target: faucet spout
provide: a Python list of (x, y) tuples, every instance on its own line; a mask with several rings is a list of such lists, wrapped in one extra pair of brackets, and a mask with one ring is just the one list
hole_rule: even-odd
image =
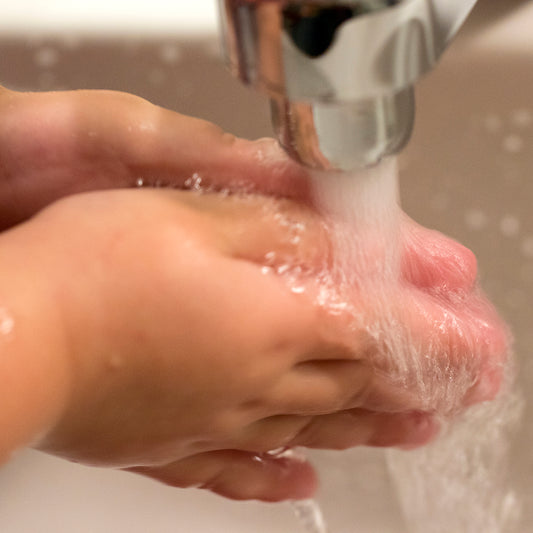
[(231, 70), (245, 83), (265, 93), (270, 97), (275, 131), (279, 141), (293, 158), (305, 165), (315, 168), (349, 170), (374, 164), (385, 156), (398, 152), (410, 138), (414, 119), (413, 85), (423, 74), (432, 68), (477, 0), (219, 0), (227, 61)]

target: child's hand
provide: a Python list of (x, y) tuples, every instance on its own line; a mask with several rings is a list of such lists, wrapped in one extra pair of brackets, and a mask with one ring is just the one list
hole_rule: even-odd
[[(26, 223), (0, 235), (0, 350), (13, 356), (1, 360), (6, 401), (0, 413), (1, 454), (43, 434), (38, 447), (75, 461), (130, 469), (178, 486), (203, 486), (230, 497), (272, 500), (305, 497), (314, 492), (314, 476), (308, 463), (264, 455), (270, 449), (297, 446), (340, 449), (361, 444), (411, 446), (423, 444), (437, 432), (432, 412), (438, 406), (397, 380), (387, 363), (394, 354), (369, 327), (386, 315), (399, 325), (400, 344), (395, 347), (411, 354), (418, 370), (436, 388), (457, 369), (469, 378), (458, 402), (465, 405), (493, 397), (499, 386), (507, 336), (495, 313), (475, 289), (475, 261), (466, 249), (444, 237), (403, 221), (403, 275), (388, 297), (352, 298), (360, 319), (359, 329), (347, 328), (344, 316), (335, 316), (313, 299), (316, 273), (329, 263), (332, 251), (325, 223), (310, 206), (305, 172), (282, 156), (271, 141), (250, 142), (236, 139), (205, 122), (168, 112), (130, 95), (96, 92), (21, 94), (4, 91), (0, 94), (0, 226), (6, 228), (26, 219), (57, 199), (80, 191), (132, 187), (137, 181), (181, 187), (196, 172), (213, 189), (243, 189), (299, 199), (299, 203), (260, 196), (233, 196), (157, 190), (106, 191), (73, 196), (56, 203)], [(304, 294), (292, 294), (284, 280), (270, 271), (285, 263), (302, 267)], [(297, 240), (286, 230), (293, 224), (302, 224)]]
[(193, 176), (199, 177), (203, 187), (240, 189), (287, 197), (305, 198), (307, 185), (305, 172), (287, 158), (274, 140), (266, 139), (253, 142), (236, 138), (208, 122), (169, 111), (130, 94), (108, 91), (78, 91), (39, 93), (19, 93), (0, 88), (0, 230), (22, 221), (58, 198), (84, 191), (135, 187), (139, 183), (149, 186), (170, 186), (182, 189)]
[[(230, 497), (272, 500), (307, 496), (315, 489), (312, 471), (306, 463), (268, 457), (254, 459), (255, 454), (282, 447), (344, 448), (360, 444), (412, 446), (423, 444), (435, 434), (436, 425), (419, 397), (391, 383), (386, 374), (375, 370), (372, 363), (381, 348), (362, 327), (358, 332), (344, 330), (342, 321), (311, 301), (306, 294), (293, 294), (278, 276), (263, 271), (264, 257), (274, 250), (279, 261), (301, 266), (309, 283), (331, 251), (323, 222), (314, 212), (291, 202), (260, 197), (241, 198), (173, 191), (132, 190), (90, 193), (61, 200), (28, 222), (3, 235), (8, 250), (24, 241), (24, 252), (31, 251), (35, 287), (46, 287), (45, 295), (55, 297), (40, 306), (56, 318), (64, 343), (56, 356), (69, 363), (63, 390), (49, 391), (59, 399), (53, 427), (39, 445), (41, 449), (79, 462), (131, 469), (179, 486), (201, 485)], [(470, 292), (473, 274), (468, 253), (457, 245), (437, 246), (451, 254), (464, 254), (467, 271), (454, 276), (443, 268), (452, 260), (444, 254), (423, 265), (422, 250), (411, 242), (406, 297), (389, 305), (402, 307), (402, 315), (421, 346), (432, 341), (432, 353), (439, 357), (453, 341), (455, 355), (469, 357), (469, 339), (456, 339), (457, 332), (470, 326), (459, 321), (440, 331), (435, 345), (435, 317), (443, 308), (429, 293), (446, 276)], [(291, 240), (286, 224), (304, 224), (299, 241)], [(496, 358), (503, 346), (489, 342), (481, 356)], [(437, 236), (418, 232), (418, 245), (434, 246)], [(359, 302), (360, 312), (373, 319), (374, 302)], [(486, 324), (486, 331), (499, 342), (501, 338), (497, 323)], [(481, 399), (494, 395), (497, 384)], [(484, 309), (478, 310), (479, 319), (485, 319)]]

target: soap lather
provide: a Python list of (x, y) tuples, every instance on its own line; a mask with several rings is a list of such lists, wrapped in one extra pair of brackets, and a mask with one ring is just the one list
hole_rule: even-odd
[(267, 94), (271, 102), (273, 127), (279, 141), (292, 158), (309, 167), (325, 170), (339, 170), (348, 171), (377, 164), (383, 157), (399, 152), (409, 140), (414, 122), (415, 102), (413, 86), (420, 77), (434, 66), (468, 15), (477, 0), (219, 0), (225, 56), (231, 71), (246, 84)]

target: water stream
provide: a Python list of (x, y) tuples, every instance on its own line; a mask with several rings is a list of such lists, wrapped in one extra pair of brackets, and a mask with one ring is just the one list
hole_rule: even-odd
[[(405, 215), (399, 206), (396, 161), (388, 160), (376, 167), (352, 175), (315, 172), (313, 177), (316, 203), (329, 221), (333, 244), (333, 262), (318, 281), (317, 304), (329, 308), (332, 312), (349, 316), (354, 335), (363, 328), (375, 339), (381, 348), (374, 356), (376, 366), (387, 370), (397, 383), (418, 394), (427, 410), (438, 414), (442, 425), (441, 436), (432, 444), (416, 451), (387, 451), (387, 461), (408, 533), (503, 533), (511, 530), (520, 513), (520, 503), (507, 478), (507, 460), (510, 436), (519, 424), (522, 407), (520, 395), (513, 391), (513, 369), (509, 354), (511, 343), (507, 338), (506, 358), (494, 352), (499, 341), (492, 328), (504, 329), (491, 305), (469, 279), (468, 255), (450, 253), (450, 241), (435, 235), (426, 260), (404, 250), (424, 246), (425, 235)], [(320, 511), (313, 501), (294, 505), (306, 533), (326, 533), (327, 529)], [(462, 412), (469, 395), (477, 402), (492, 386), (503, 365), (505, 369), (502, 390), (495, 401), (484, 401)], [(435, 332), (432, 338), (411, 332), (418, 322), (425, 332)], [(343, 530), (329, 533), (356, 533), (356, 523)], [(415, 309), (416, 320), (407, 314), (411, 308)], [(482, 373), (490, 377), (477, 381)], [(438, 334), (452, 330), (453, 335)]]

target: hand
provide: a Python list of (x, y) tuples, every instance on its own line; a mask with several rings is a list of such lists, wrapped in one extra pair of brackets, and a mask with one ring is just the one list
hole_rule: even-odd
[(210, 123), (166, 110), (130, 94), (108, 91), (78, 91), (39, 93), (19, 93), (0, 87), (0, 147), (0, 231), (28, 218), (45, 206), (62, 197), (86, 191), (135, 187), (139, 179), (147, 186), (168, 186), (183, 189), (193, 175), (201, 178), (202, 186), (216, 189), (244, 189), (277, 196), (306, 198), (308, 183), (304, 171), (287, 158), (271, 138), (252, 142), (236, 138)]
[[(168, 191), (135, 190), (85, 194), (60, 201), (27, 223), (8, 233), (9, 241), (23, 239), (40, 269), (32, 275), (45, 278), (57, 298), (49, 304), (61, 310), (63, 337), (69, 339), (62, 354), (70, 370), (62, 412), (39, 448), (82, 463), (127, 468), (179, 486), (200, 485), (230, 497), (272, 500), (309, 496), (314, 490), (313, 472), (306, 463), (261, 455), (261, 462), (255, 460), (256, 454), (280, 447), (302, 446), (340, 449), (360, 444), (413, 446), (423, 444), (435, 434), (436, 427), (421, 398), (392, 383), (371, 362), (379, 357), (380, 346), (364, 330), (345, 332), (343, 322), (308, 300), (307, 295), (292, 294), (280, 277), (262, 272), (264, 255), (273, 250), (281, 261), (304, 266), (310, 284), (328, 252), (328, 239), (320, 218), (310, 210), (289, 202), (258, 197), (241, 198)], [(442, 305), (430, 295), (429, 289), (454, 276), (444, 271), (451, 258), (441, 255), (428, 264), (423, 249), (410, 247), (410, 272), (414, 302), (407, 309), (403, 300), (403, 317), (417, 328), (420, 346), (431, 339), (433, 353), (448, 363), (448, 347), (460, 330), (472, 334), (469, 323), (461, 323), (462, 301), (457, 307), (458, 320), (433, 339), (436, 318)], [(468, 291), (473, 275), (467, 252), (441, 237), (426, 235), (420, 241), (429, 247), (436, 244), (456, 257), (462, 251), (468, 270), (454, 280)], [(481, 355), (489, 359), (501, 358), (501, 333), (494, 323), (485, 329), (497, 341), (488, 343)], [(301, 222), (307, 228), (296, 245), (287, 236), (286, 220)], [(467, 337), (463, 345), (455, 345), (455, 355), (470, 357)], [(360, 302), (360, 312), (372, 316), (373, 303)], [(478, 400), (494, 395), (497, 383), (488, 390)]]
[[(62, 353), (70, 370), (63, 412), (39, 447), (75, 461), (118, 467), (143, 467), (141, 471), (161, 477), (160, 468), (180, 460), (195, 465), (195, 484), (203, 463), (228, 471), (251, 470), (264, 485), (231, 484), (223, 477), (213, 489), (234, 497), (280, 498), (313, 490), (309, 466), (299, 462), (272, 459), (270, 470), (251, 460), (255, 453), (285, 446), (310, 445), (337, 449), (356, 444), (418, 444), (426, 441), (433, 433), (430, 418), (413, 412), (418, 400), (388, 384), (386, 378), (375, 375), (365, 356), (372, 344), (365, 332), (348, 339), (334, 319), (302, 297), (291, 293), (279, 277), (261, 271), (265, 254), (274, 249), (281, 260), (306, 265), (309, 277), (327, 249), (326, 234), (319, 218), (309, 210), (287, 202), (257, 197), (244, 198), (165, 191), (135, 190), (85, 194), (62, 200), (5, 236), (9, 241), (24, 242), (39, 269), (31, 275), (46, 280), (47, 290), (56, 295), (49, 306), (60, 311), (67, 344)], [(298, 244), (292, 244), (283, 221), (293, 219), (306, 225), (307, 230)], [(368, 407), (379, 405), (402, 414), (370, 413)], [(290, 477), (290, 482), (279, 483), (279, 477)]]
[[(5, 250), (21, 257), (18, 270), (33, 278), (41, 314), (51, 317), (60, 359), (68, 371), (49, 395), (56, 394), (56, 410), (39, 448), (81, 462), (127, 468), (178, 486), (200, 485), (233, 498), (285, 499), (310, 496), (316, 482), (307, 463), (272, 457), (263, 453), (274, 448), (300, 446), (342, 449), (359, 444), (413, 446), (425, 443), (437, 432), (432, 413), (439, 405), (416, 389), (406, 390), (415, 377), (429, 377), (437, 390), (444, 374), (434, 369), (466, 369), (469, 382), (460, 395), (460, 405), (491, 398), (499, 387), (506, 334), (493, 311), (474, 289), (475, 263), (470, 252), (440, 235), (428, 232), (405, 220), (401, 232), (404, 244), (402, 279), (388, 299), (354, 299), (362, 321), (356, 330), (346, 327), (346, 316), (335, 316), (312, 300), (316, 275), (332, 258), (325, 220), (304, 204), (255, 196), (198, 195), (179, 191), (129, 190), (78, 195), (60, 202), (0, 238)], [(50, 95), (9, 95), (22, 119), (8, 116), (0, 132), (8, 132), (2, 167), (10, 179), (13, 206), (5, 226), (26, 218), (57, 197), (84, 189), (132, 186), (139, 175), (163, 178), (180, 188), (199, 164), (205, 182), (216, 188), (237, 188), (308, 199), (306, 177), (267, 141), (251, 143), (226, 136), (213, 126), (156, 108), (137, 98), (111, 93), (74, 93)], [(391, 355), (380, 337), (369, 333), (369, 325), (381, 324), (379, 317), (384, 313), (401, 323), (399, 348), (417, 347), (412, 353), (418, 372), (403, 381), (390, 370)], [(278, 262), (301, 267), (305, 294), (291, 294), (282, 278), (263, 272), (267, 253), (274, 251)], [(56, 118), (49, 135), (39, 137), (34, 120), (48, 105)], [(304, 224), (298, 243), (289, 238), (286, 224)], [(35, 177), (47, 175), (47, 196), (39, 198)], [(63, 150), (63, 143), (71, 137), (77, 141)], [(72, 128), (87, 135), (71, 136)], [(145, 125), (129, 132), (131, 124)], [(31, 255), (33, 268), (23, 260)]]

